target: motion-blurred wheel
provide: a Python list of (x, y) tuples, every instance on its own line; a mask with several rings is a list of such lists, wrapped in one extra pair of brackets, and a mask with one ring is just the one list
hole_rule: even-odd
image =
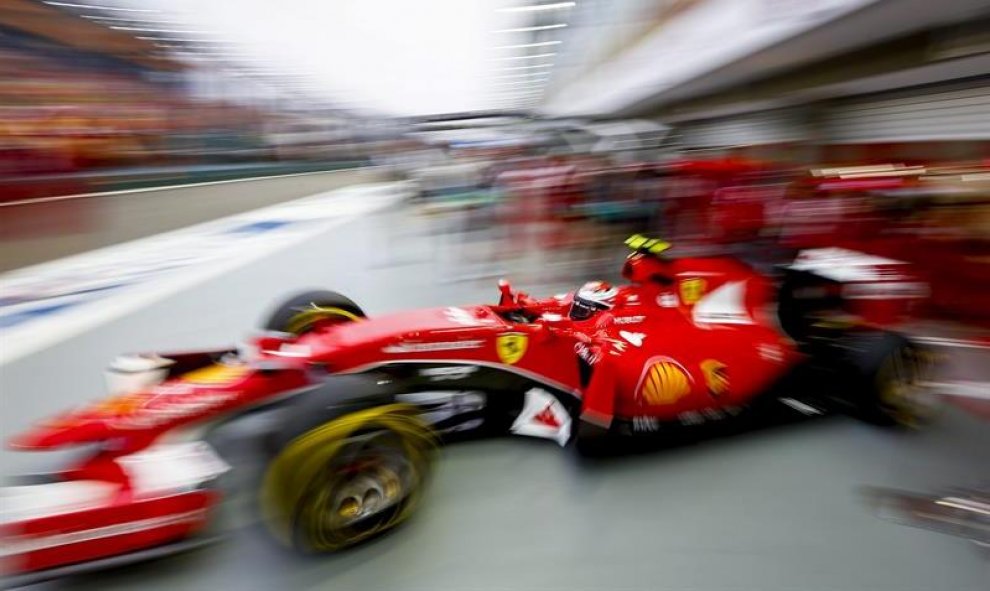
[(279, 538), (302, 550), (320, 552), (339, 550), (390, 530), (408, 518), (421, 496), (428, 477), (436, 441), (430, 429), (416, 417), (410, 407), (396, 404), (356, 412), (330, 421), (309, 431), (289, 442), (270, 465), (263, 484), (262, 498), (268, 523)]
[(322, 325), (356, 321), (367, 316), (355, 302), (340, 294), (332, 291), (317, 290), (306, 292), (290, 297), (275, 308), (264, 324), (265, 329), (296, 334), (302, 334)]
[(861, 408), (866, 418), (878, 423), (913, 428), (921, 427), (935, 419), (942, 407), (941, 398), (929, 385), (935, 368), (934, 356), (930, 352), (911, 343), (902, 336), (890, 333), (880, 334), (866, 358), (868, 386), (861, 402)]

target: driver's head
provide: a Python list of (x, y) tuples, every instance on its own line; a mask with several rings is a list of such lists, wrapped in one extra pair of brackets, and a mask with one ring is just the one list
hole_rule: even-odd
[(599, 312), (611, 309), (614, 305), (617, 292), (616, 288), (605, 282), (599, 281), (593, 281), (585, 284), (575, 293), (569, 313), (569, 317), (573, 320), (585, 320), (595, 315)]

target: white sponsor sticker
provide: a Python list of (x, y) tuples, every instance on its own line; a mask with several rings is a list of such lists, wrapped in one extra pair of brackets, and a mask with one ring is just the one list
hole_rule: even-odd
[(641, 433), (650, 433), (659, 431), (659, 421), (656, 417), (640, 416), (634, 416), (632, 422), (632, 428), (634, 432)]
[(595, 365), (600, 361), (601, 357), (599, 350), (593, 348), (582, 342), (575, 343), (574, 349), (576, 354), (590, 365)]
[(420, 369), (419, 374), (423, 377), (429, 378), (432, 381), (436, 381), (457, 380), (465, 378), (475, 373), (479, 369), (475, 366), (470, 366), (467, 365), (463, 366), (433, 367)]
[(853, 283), (843, 286), (843, 296), (848, 299), (876, 299), (880, 300), (893, 299), (905, 299), (924, 298), (930, 293), (927, 284), (920, 282), (890, 281), (862, 283)]
[(564, 446), (570, 438), (571, 428), (571, 418), (568, 412), (552, 394), (540, 388), (532, 388), (525, 393), (525, 402), (523, 408), (510, 429), (512, 433), (521, 435), (553, 439), (560, 445)]
[(218, 408), (240, 395), (240, 391), (229, 391), (225, 392), (210, 392), (189, 394), (188, 398), (182, 397), (170, 397), (160, 401), (153, 398), (140, 409), (132, 414), (127, 414), (113, 419), (113, 427), (120, 429), (147, 429), (163, 425), (172, 421), (204, 414), (208, 411)]
[(757, 345), (757, 350), (760, 358), (767, 361), (771, 361), (777, 363), (784, 361), (784, 353), (778, 345), (770, 343), (761, 343)]
[(637, 347), (641, 347), (644, 339), (647, 335), (644, 333), (640, 333), (623, 331), (619, 331), (619, 335), (631, 344)]
[(381, 352), (394, 354), (456, 350), (472, 349), (481, 347), (484, 341), (480, 340), (465, 340), (463, 341), (439, 342), (402, 342), (384, 347)]
[(617, 324), (623, 325), (632, 324), (637, 324), (643, 322), (646, 316), (638, 315), (636, 316), (626, 316), (616, 317), (614, 321)]

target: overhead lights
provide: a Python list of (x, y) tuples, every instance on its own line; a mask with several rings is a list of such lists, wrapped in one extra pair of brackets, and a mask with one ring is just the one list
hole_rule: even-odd
[(160, 29), (140, 27), (113, 26), (108, 27), (115, 30), (126, 31), (148, 32), (159, 33), (198, 34), (209, 34), (209, 31), (184, 30), (164, 29)]
[(129, 12), (152, 13), (157, 13), (161, 11), (152, 9), (123, 8), (119, 7), (94, 5), (90, 4), (81, 4), (55, 1), (43, 0), (44, 3), (49, 5), (73, 8), (77, 8), (110, 11)]
[(545, 83), (546, 79), (530, 79), (532, 80), (510, 81), (505, 81), (495, 82), (496, 85), (503, 86), (512, 86), (541, 85)]
[(510, 98), (515, 97), (524, 97), (542, 95), (544, 91), (540, 90), (524, 90), (512, 91), (508, 90), (495, 93), (494, 92), (494, 96), (499, 97), (506, 97)]
[(552, 63), (547, 63), (543, 64), (540, 64), (524, 66), (517, 66), (499, 68), (502, 70), (508, 71), (515, 70), (541, 69), (554, 67)]
[(93, 15), (80, 15), (84, 18), (92, 20), (118, 22), (147, 24), (172, 24), (170, 25), (180, 24), (180, 21), (168, 20), (151, 20), (140, 16), (128, 17), (109, 17)]
[(544, 25), (525, 27), (504, 29), (495, 31), (497, 33), (511, 33), (532, 32), (550, 30), (564, 28), (568, 26), (566, 23), (555, 23), (557, 24)]
[(577, 2), (561, 2), (551, 3), (509, 7), (498, 9), (503, 12), (529, 12), (553, 10), (567, 9), (575, 7)]
[(551, 53), (533, 54), (529, 55), (517, 56), (511, 56), (495, 58), (498, 60), (514, 60), (535, 59), (548, 57), (552, 57), (558, 54), (552, 52)]
[(547, 41), (531, 43), (513, 45), (503, 46), (496, 47), (496, 49), (516, 49), (538, 47), (543, 47), (557, 45), (561, 44), (561, 40), (554, 40), (552, 41)]
[(544, 81), (549, 79), (550, 72), (538, 71), (532, 72), (525, 72), (510, 74), (504, 74), (496, 75), (494, 78), (512, 81)]
[[(186, 38), (153, 36), (136, 36), (135, 38), (149, 41), (172, 42), (189, 42), (190, 40)], [(200, 39), (196, 39), (195, 43), (200, 44), (209, 43), (226, 44), (230, 41), (220, 40)]]

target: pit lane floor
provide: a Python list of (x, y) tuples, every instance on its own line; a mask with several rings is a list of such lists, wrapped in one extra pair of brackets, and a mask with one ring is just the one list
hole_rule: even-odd
[[(990, 578), (990, 563), (964, 541), (881, 521), (858, 500), (858, 486), (878, 485), (919, 490), (986, 483), (990, 434), (984, 423), (951, 410), (932, 429), (918, 433), (900, 433), (837, 417), (589, 464), (547, 440), (505, 439), (458, 444), (443, 451), (426, 503), (406, 528), (336, 556), (299, 556), (272, 543), (257, 520), (251, 491), (237, 492), (223, 519), (230, 531), (223, 542), (187, 554), (40, 585), (36, 589), (119, 589), (472, 590), (493, 589), (572, 590), (796, 590), (986, 591)], [(254, 326), (271, 303), (286, 293), (321, 285), (349, 294), (372, 314), (397, 309), (495, 300), (494, 278), (464, 280), (497, 272), (485, 244), (437, 232), (440, 222), (397, 209), (357, 219), (293, 247), (209, 281), (0, 369), (3, 434), (59, 409), (98, 397), (103, 390), (100, 368), (120, 351), (165, 350), (228, 344)], [(528, 253), (520, 264), (505, 263), (532, 293), (550, 293), (586, 277), (579, 268), (557, 269), (560, 281), (535, 281), (551, 255)], [(55, 461), (56, 456), (3, 453), (3, 475)], [(251, 457), (253, 448), (245, 443), (240, 454)]]

